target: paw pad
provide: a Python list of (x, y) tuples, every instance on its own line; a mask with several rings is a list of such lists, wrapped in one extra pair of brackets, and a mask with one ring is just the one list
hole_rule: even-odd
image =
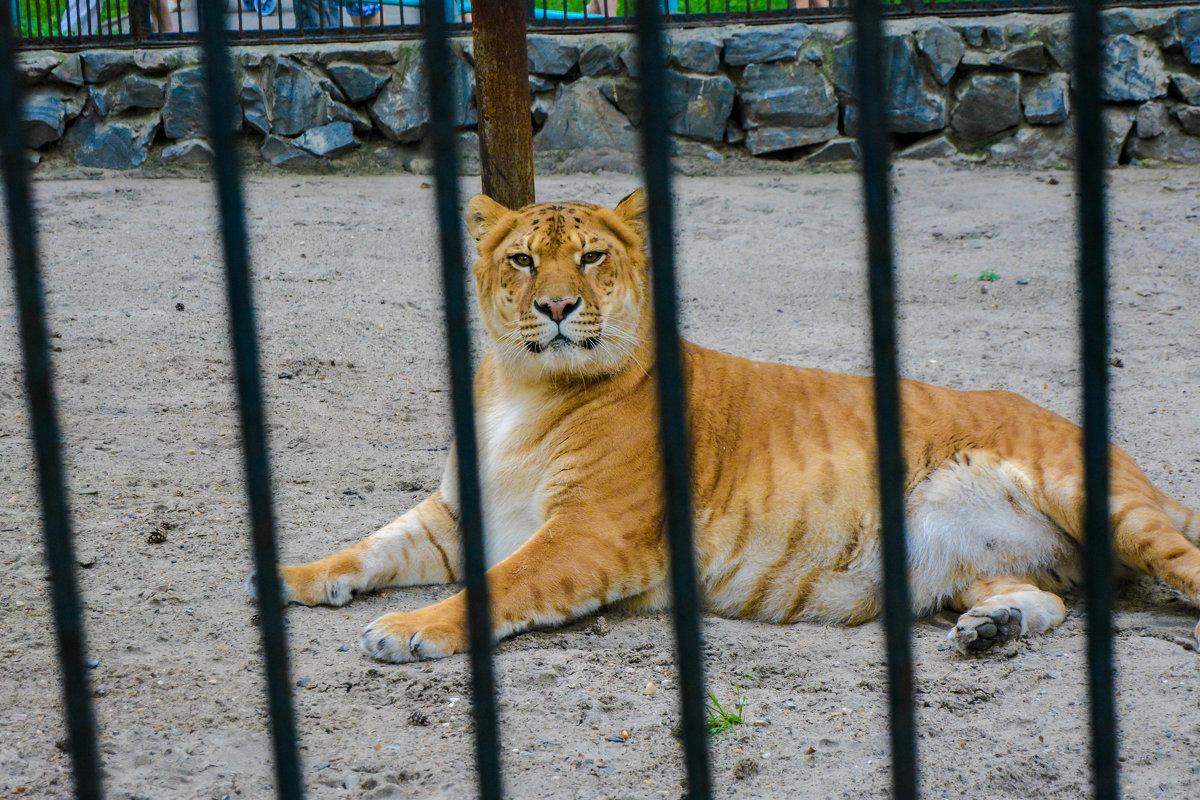
[(963, 614), (950, 632), (949, 637), (959, 651), (965, 654), (978, 653), (988, 651), (998, 644), (1020, 636), (1022, 627), (1022, 613), (1019, 609), (1010, 607), (987, 610), (981, 609), (973, 609)]

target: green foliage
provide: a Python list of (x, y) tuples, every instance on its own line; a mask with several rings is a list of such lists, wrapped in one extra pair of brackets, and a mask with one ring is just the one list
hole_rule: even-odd
[[(67, 10), (67, 0), (18, 0), (16, 35), (25, 38), (62, 36), (60, 29), (60, 20)], [(82, 19), (83, 29), (71, 35), (84, 34), (116, 34), (129, 32), (128, 17), (129, 13), (128, 6), (129, 0), (107, 0), (100, 5), (99, 24), (92, 32), (87, 30), (86, 8), (79, 9)], [(125, 20), (118, 29), (118, 20)]]
[(707, 721), (707, 728), (710, 735), (714, 735), (744, 723), (743, 711), (746, 704), (746, 699), (742, 694), (739, 686), (735, 684), (735, 710), (729, 711), (724, 709), (714, 693), (709, 692), (709, 703), (706, 707)]

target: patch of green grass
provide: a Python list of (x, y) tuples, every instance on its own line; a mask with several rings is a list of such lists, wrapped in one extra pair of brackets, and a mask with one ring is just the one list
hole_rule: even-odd
[(715, 735), (745, 722), (743, 713), (746, 703), (745, 697), (741, 693), (739, 686), (735, 685), (735, 709), (731, 711), (725, 710), (714, 693), (709, 692), (709, 703), (706, 707), (708, 734)]
[[(66, 11), (66, 0), (18, 0), (18, 18), (15, 33), (21, 37), (60, 37), (60, 19)], [(96, 34), (120, 33), (116, 23), (119, 19), (128, 17), (128, 0), (108, 0), (101, 5), (98, 26), (89, 33)], [(81, 13), (82, 30), (75, 32), (88, 34), (86, 6)], [(122, 27), (127, 34), (130, 28), (125, 22)]]

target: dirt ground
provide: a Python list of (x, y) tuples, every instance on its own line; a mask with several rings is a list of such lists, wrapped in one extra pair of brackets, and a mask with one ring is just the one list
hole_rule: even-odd
[[(107, 794), (114, 798), (267, 798), (273, 783), (255, 610), (241, 590), (250, 562), (212, 186), (202, 179), (104, 177), (39, 181), (36, 188), (68, 474)], [(281, 552), (293, 564), (325, 555), (389, 521), (436, 487), (450, 438), (431, 198), (427, 177), (259, 176), (246, 180)], [(895, 199), (903, 364), (906, 376), (959, 388), (1004, 387), (1077, 418), (1075, 232), (1071, 174), (899, 166)], [(858, 178), (848, 173), (678, 179), (677, 209), (685, 335), (701, 344), (752, 357), (863, 374), (870, 365)], [(682, 771), (669, 618), (606, 613), (560, 629), (520, 635), (497, 647), (506, 790), (513, 798), (678, 798)], [(708, 685), (727, 708), (744, 693), (746, 722), (710, 740), (718, 798), (885, 798), (889, 782), (881, 627), (778, 626), (705, 618)], [(292, 680), (309, 798), (463, 798), (473, 794), (473, 747), (466, 657), (402, 666), (375, 663), (356, 650), (358, 631), (382, 612), (422, 607), (452, 591), (441, 587), (381, 592), (339, 609), (289, 609)], [(1077, 799), (1089, 795), (1083, 619), (1077, 597), (1062, 628), (981, 658), (961, 658), (947, 648), (948, 615), (914, 624), (922, 796)], [(1200, 169), (1123, 169), (1112, 175), (1113, 434), (1159, 485), (1195, 507), (1200, 496)], [(10, 280), (0, 281), (0, 621), (0, 797), (58, 798), (71, 795), (22, 385)], [(1116, 643), (1122, 796), (1191, 799), (1200, 783), (1200, 655), (1188, 648), (1198, 611), (1169, 590), (1143, 580), (1120, 591)], [(539, 197), (616, 201), (637, 185), (627, 176), (542, 178)], [(146, 538), (162, 522), (172, 525), (161, 544)]]

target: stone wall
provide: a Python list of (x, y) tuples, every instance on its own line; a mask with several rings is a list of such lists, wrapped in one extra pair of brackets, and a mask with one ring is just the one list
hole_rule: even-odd
[[(1062, 167), (1072, 159), (1070, 18), (1066, 15), (1010, 15), (948, 19), (917, 18), (889, 21), (885, 47), (889, 105), (898, 156)], [(709, 162), (767, 157), (821, 163), (854, 159), (857, 110), (854, 95), (852, 26), (839, 23), (691, 29), (670, 32), (666, 115), (678, 154)], [(243, 141), (271, 165), (296, 168), (325, 165), (363, 146), (417, 172), (429, 168), (422, 146), (430, 116), (423, 92), (425, 65), (418, 42), (248, 46), (234, 51), (242, 114), (238, 121)], [(42, 51), (20, 53), (18, 67), (32, 88), (23, 112), (32, 159), (50, 151), (87, 167), (126, 169), (150, 162), (201, 163), (212, 155), (204, 139), (203, 76), (196, 48), (167, 50), (100, 50), (71, 54)], [(1103, 88), (1110, 162), (1151, 160), (1200, 162), (1200, 7), (1106, 11)], [(529, 56), (536, 152), (568, 169), (636, 169), (638, 111), (636, 50), (629, 35), (531, 35)], [(470, 150), (476, 116), (470, 39), (455, 40), (454, 80), (460, 92), (456, 118)]]

